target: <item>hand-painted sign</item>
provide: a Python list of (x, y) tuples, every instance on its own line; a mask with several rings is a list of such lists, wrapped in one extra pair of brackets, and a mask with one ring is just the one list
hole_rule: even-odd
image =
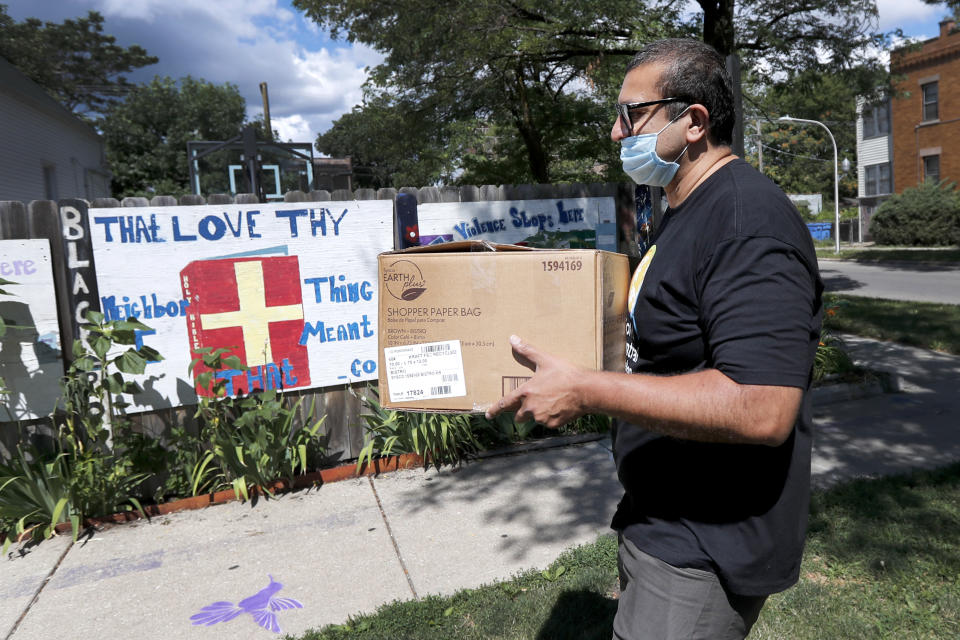
[[(305, 387), (310, 386), (310, 369), (307, 347), (299, 342), (304, 330), (303, 300), (298, 256), (191, 261), (180, 273), (184, 299), (191, 301), (187, 311), (188, 326), (192, 352), (208, 346), (213, 349), (227, 345), (236, 345), (232, 351), (250, 368), (246, 372), (231, 370), (216, 373), (224, 379), (226, 391), (229, 395), (255, 388), (267, 389)], [(198, 375), (207, 369), (201, 362), (195, 370)], [(197, 389), (201, 395), (212, 395), (208, 388)]]
[(67, 295), (68, 307), (72, 320), (73, 334), (71, 338), (75, 340), (80, 338), (80, 324), (86, 321), (85, 315), (88, 310), (98, 310), (98, 294), (96, 278), (96, 270), (90, 244), (90, 229), (88, 219), (88, 204), (83, 200), (59, 200), (60, 225), (67, 271)]
[(0, 240), (0, 277), (15, 284), (0, 286), (11, 295), (0, 295), (0, 314), (7, 329), (0, 339), (0, 374), (9, 392), (0, 396), (3, 408), (0, 412), (0, 421), (9, 421), (31, 419), (48, 415), (54, 410), (59, 394), (59, 382), (63, 372), (60, 337), (49, 240)]
[(144, 343), (160, 352), (166, 360), (149, 364), (141, 384), (146, 392), (133, 400), (138, 408), (145, 409), (191, 403), (196, 401), (193, 380), (188, 379), (188, 368), (198, 348), (229, 348), (250, 370), (226, 370), (217, 374), (233, 393), (258, 389), (320, 387), (376, 379), (376, 255), (393, 247), (392, 201), (367, 201), (90, 209), (89, 218), (102, 309), (108, 320), (136, 317), (154, 330), (141, 336)]
[(418, 208), (419, 236), (421, 245), (468, 239), (487, 240), (498, 243), (527, 244), (531, 246), (557, 248), (596, 248), (598, 223), (616, 223), (615, 199), (606, 197), (512, 201), (484, 201), (460, 203), (438, 203), (420, 204)]

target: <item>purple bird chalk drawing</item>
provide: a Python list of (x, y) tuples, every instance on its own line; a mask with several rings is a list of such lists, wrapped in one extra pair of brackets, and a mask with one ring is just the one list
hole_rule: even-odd
[(227, 622), (244, 613), (250, 614), (258, 625), (270, 631), (277, 633), (281, 632), (275, 612), (290, 609), (298, 609), (303, 608), (302, 604), (295, 599), (274, 597), (284, 586), (280, 583), (274, 580), (272, 576), (268, 575), (270, 582), (267, 586), (255, 594), (242, 600), (235, 605), (231, 602), (219, 601), (202, 608), (198, 613), (190, 617), (193, 625), (201, 625), (210, 626), (223, 622)]

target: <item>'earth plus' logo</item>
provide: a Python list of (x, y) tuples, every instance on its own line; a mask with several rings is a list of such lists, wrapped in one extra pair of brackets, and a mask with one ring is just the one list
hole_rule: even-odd
[(385, 268), (383, 274), (383, 282), (386, 289), (393, 297), (399, 300), (410, 301), (415, 300), (425, 291), (426, 287), (422, 273), (417, 265), (409, 260), (398, 260)]

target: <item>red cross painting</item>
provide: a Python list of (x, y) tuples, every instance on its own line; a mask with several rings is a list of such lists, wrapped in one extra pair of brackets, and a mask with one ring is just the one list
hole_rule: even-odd
[[(304, 318), (298, 257), (294, 256), (234, 258), (193, 261), (180, 272), (183, 295), (188, 302), (187, 322), (191, 359), (196, 357), (194, 350), (201, 348), (228, 348), (250, 369), (245, 372), (233, 371), (216, 374), (225, 381), (228, 395), (260, 389), (274, 389), (300, 387), (311, 384), (307, 349), (299, 343), (304, 324)], [(208, 370), (201, 362), (193, 371), (195, 377)], [(198, 395), (212, 396), (211, 389), (197, 387)]]

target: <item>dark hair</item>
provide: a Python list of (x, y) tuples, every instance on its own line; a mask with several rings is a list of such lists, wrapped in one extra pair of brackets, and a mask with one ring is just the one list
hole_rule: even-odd
[(638, 66), (655, 63), (666, 66), (656, 86), (662, 97), (679, 97), (683, 102), (668, 103), (667, 112), (670, 118), (676, 117), (691, 104), (702, 104), (709, 112), (709, 134), (718, 144), (731, 145), (735, 118), (732, 83), (723, 58), (714, 48), (702, 41), (678, 38), (661, 40), (644, 46), (633, 58), (626, 68), (628, 73)]

